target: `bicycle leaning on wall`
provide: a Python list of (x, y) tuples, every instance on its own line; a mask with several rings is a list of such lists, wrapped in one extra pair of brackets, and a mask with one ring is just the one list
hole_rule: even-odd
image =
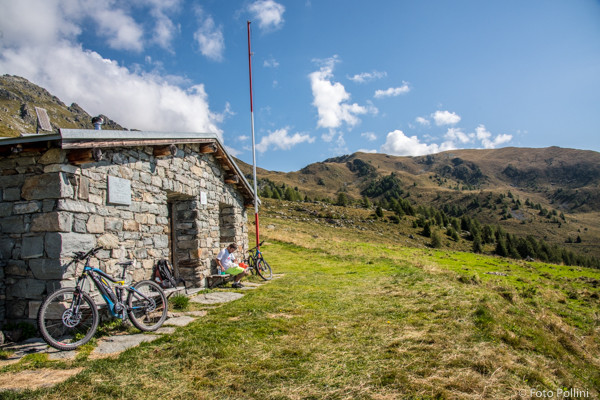
[(272, 271), (270, 266), (265, 259), (260, 249), (264, 242), (263, 240), (258, 246), (254, 247), (249, 250), (249, 256), (247, 260), (248, 270), (253, 274), (257, 274), (266, 281), (272, 279)]
[[(40, 307), (38, 314), (38, 328), (45, 341), (51, 346), (61, 350), (72, 350), (88, 342), (96, 332), (99, 322), (99, 315), (98, 308), (91, 295), (83, 289), (88, 277), (89, 277), (106, 302), (108, 310), (113, 317), (125, 320), (129, 318), (134, 326), (143, 331), (153, 331), (158, 329), (166, 319), (168, 310), (167, 298), (161, 287), (153, 281), (146, 280), (130, 285), (125, 283), (125, 275), (127, 267), (132, 265), (133, 261), (122, 262), (117, 264), (123, 267), (122, 279), (117, 279), (98, 269), (90, 266), (90, 259), (103, 247), (98, 247), (86, 252), (75, 252), (72, 261), (66, 265), (65, 269), (75, 262), (75, 275), (77, 275), (77, 262), (85, 260), (85, 264), (82, 272), (78, 279), (75, 287), (59, 289), (47, 297)], [(124, 302), (124, 292), (128, 292), (126, 300)], [(112, 282), (113, 287), (108, 282)]]

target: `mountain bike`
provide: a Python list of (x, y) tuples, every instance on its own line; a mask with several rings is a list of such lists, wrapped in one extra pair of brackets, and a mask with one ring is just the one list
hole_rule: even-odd
[(264, 241), (257, 246), (249, 250), (249, 256), (247, 260), (248, 269), (253, 275), (258, 274), (262, 279), (267, 280), (272, 279), (272, 272), (271, 268), (265, 259), (260, 249), (264, 242)]
[[(75, 275), (77, 275), (77, 265), (79, 261), (85, 261), (84, 268), (74, 287), (60, 289), (48, 296), (39, 308), (37, 321), (39, 331), (46, 342), (51, 346), (61, 350), (72, 350), (88, 342), (96, 332), (99, 322), (99, 311), (91, 295), (83, 289), (89, 277), (105, 301), (109, 312), (113, 317), (125, 320), (129, 319), (134, 326), (143, 331), (153, 331), (159, 328), (167, 318), (168, 306), (167, 298), (161, 287), (153, 281), (145, 280), (131, 285), (125, 284), (125, 275), (127, 267), (133, 264), (133, 260), (117, 263), (124, 269), (120, 279), (112, 277), (103, 271), (90, 266), (90, 260), (103, 247), (98, 247), (86, 252), (75, 252), (71, 261), (65, 267), (65, 271), (71, 264), (75, 263)], [(129, 292), (125, 302), (124, 298), (124, 292)], [(107, 282), (111, 281), (114, 288)]]

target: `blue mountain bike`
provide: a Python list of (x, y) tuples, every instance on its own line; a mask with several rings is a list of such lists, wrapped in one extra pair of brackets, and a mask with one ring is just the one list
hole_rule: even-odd
[(262, 279), (267, 280), (272, 280), (272, 271), (270, 266), (265, 259), (260, 249), (264, 242), (263, 240), (258, 246), (254, 247), (249, 250), (249, 256), (247, 260), (248, 267), (249, 271), (253, 274), (258, 274)]
[[(125, 282), (125, 273), (128, 266), (132, 265), (133, 261), (117, 263), (124, 268), (120, 279), (113, 278), (101, 270), (90, 266), (90, 259), (103, 247), (98, 247), (86, 252), (75, 252), (72, 261), (67, 264), (64, 269), (74, 263), (77, 270), (77, 262), (85, 260), (84, 268), (78, 279), (75, 287), (59, 289), (47, 297), (40, 307), (38, 314), (38, 328), (45, 341), (51, 346), (61, 350), (72, 350), (88, 342), (96, 332), (99, 322), (99, 315), (98, 308), (91, 295), (83, 289), (87, 279), (91, 279), (105, 301), (109, 312), (113, 317), (125, 320), (129, 319), (134, 326), (143, 331), (153, 331), (159, 328), (167, 318), (168, 306), (167, 298), (161, 287), (153, 281), (145, 280), (129, 286)], [(124, 302), (124, 296), (125, 292), (129, 294)]]

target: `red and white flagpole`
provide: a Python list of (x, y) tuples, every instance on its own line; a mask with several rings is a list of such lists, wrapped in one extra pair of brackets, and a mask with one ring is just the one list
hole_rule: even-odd
[(254, 197), (255, 220), (256, 232), (256, 246), (259, 247), (259, 228), (258, 205), (257, 178), (256, 164), (255, 141), (254, 125), (253, 102), (252, 79), (251, 56), (252, 58), (250, 35), (250, 26), (251, 22), (247, 20), (248, 44), (248, 54), (249, 68), (250, 90), (250, 100), (251, 122), (252, 143), (253, 163), (253, 175)]

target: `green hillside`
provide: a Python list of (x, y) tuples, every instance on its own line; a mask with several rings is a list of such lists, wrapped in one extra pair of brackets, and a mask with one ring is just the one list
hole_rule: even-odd
[(581, 393), (592, 399), (600, 397), (600, 270), (513, 260), (458, 251), (429, 249), (418, 238), (408, 244), (374, 221), (370, 230), (360, 222), (351, 223), (352, 214), (330, 221), (301, 216), (291, 202), (294, 211), (284, 212), (281, 202), (267, 201), (261, 215), (263, 251), (277, 275), (272, 282), (253, 290), (243, 290), (245, 298), (219, 307), (194, 305), (194, 309), (206, 309), (209, 315), (163, 338), (128, 351), (114, 359), (90, 360), (83, 354), (75, 361), (25, 360), (2, 371), (45, 368), (54, 369), (84, 368), (80, 374), (55, 388), (21, 393), (1, 393), (7, 399), (61, 399), (75, 396), (80, 399), (138, 398), (204, 399), (529, 399), (535, 391)]
[[(284, 173), (258, 169), (260, 196), (293, 200), (307, 200), (360, 206), (367, 200), (373, 210), (378, 206), (385, 210), (393, 211), (397, 202), (408, 204), (415, 208), (428, 207), (457, 218), (468, 217), (483, 225), (499, 226), (508, 233), (522, 237), (531, 236), (585, 257), (600, 257), (600, 178), (600, 153), (552, 147), (543, 149), (507, 148), (492, 150), (460, 150), (419, 157), (399, 157), (382, 154), (356, 153), (309, 165), (299, 171)], [(241, 162), (242, 168), (251, 179), (251, 167)]]

